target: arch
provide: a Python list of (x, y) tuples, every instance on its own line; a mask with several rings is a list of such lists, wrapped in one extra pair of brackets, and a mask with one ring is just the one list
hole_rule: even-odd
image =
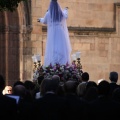
[(6, 80), (6, 84), (13, 85), (14, 82), (18, 80), (21, 80), (22, 75), (23, 77), (23, 73), (24, 59), (23, 61), (24, 47), (23, 43), (24, 37), (22, 36), (27, 36), (25, 35), (29, 32), (30, 34), (30, 30), (28, 28), (30, 27), (31, 23), (30, 15), (31, 9), (31, 1), (29, 0), (26, 2), (21, 2), (19, 5), (17, 10), (13, 12), (5, 11), (6, 12), (1, 12), (0, 15), (1, 16), (0, 19), (0, 57), (0, 73), (4, 76)]

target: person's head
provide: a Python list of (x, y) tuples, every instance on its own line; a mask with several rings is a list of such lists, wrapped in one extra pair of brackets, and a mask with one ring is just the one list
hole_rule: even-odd
[(37, 81), (40, 86), (42, 81), (43, 81), (44, 77), (43, 75), (42, 75), (38, 77)]
[(82, 73), (82, 81), (87, 82), (89, 79), (89, 74), (87, 72), (83, 72), (85, 73)]
[(98, 87), (96, 82), (92, 81), (88, 81), (86, 84), (86, 90), (90, 88), (91, 87), (96, 87), (97, 88)]
[(30, 91), (35, 89), (35, 85), (34, 82), (30, 81), (31, 80), (26, 80), (24, 83), (24, 85), (28, 91), (29, 89)]
[(70, 80), (69, 80), (65, 82), (64, 85), (65, 94), (76, 94), (77, 86), (78, 85), (77, 82)]
[(5, 86), (4, 93), (5, 94), (12, 94), (12, 86)]
[(46, 95), (44, 94), (48, 92), (52, 92), (56, 93), (58, 89), (59, 85), (59, 80), (50, 78), (46, 78), (42, 81), (40, 91), (42, 95)]
[(12, 87), (14, 88), (16, 85), (24, 85), (24, 83), (23, 82), (18, 80), (19, 81), (15, 81)]
[(86, 84), (86, 82), (82, 82), (78, 84), (80, 85), (77, 86), (77, 95), (80, 97), (84, 96), (86, 89), (87, 82)]
[(113, 71), (111, 72), (110, 73), (109, 78), (111, 82), (115, 82), (115, 84), (118, 80), (118, 73), (114, 71)]
[(108, 81), (106, 80), (101, 81), (98, 85), (98, 91), (99, 95), (103, 95), (107, 96), (109, 93), (110, 89), (110, 85)]
[(16, 85), (13, 89), (13, 95), (17, 95), (21, 97), (21, 98), (25, 98), (26, 94), (26, 90), (25, 86), (21, 85)]
[(54, 75), (53, 74), (52, 79), (57, 81), (60, 82), (60, 78), (59, 75)]
[(88, 81), (87, 83), (86, 81), (86, 87), (85, 92), (83, 97), (87, 100), (91, 101), (92, 100), (96, 99), (98, 95), (98, 87), (96, 82), (92, 81)]
[(98, 96), (98, 91), (97, 87), (92, 86), (88, 88), (85, 93), (83, 97), (84, 99), (88, 101), (92, 101), (96, 99)]
[(51, 80), (50, 78), (44, 78), (42, 82), (41, 83), (40, 92), (42, 96), (44, 96), (46, 92), (50, 91), (50, 87), (49, 89)]

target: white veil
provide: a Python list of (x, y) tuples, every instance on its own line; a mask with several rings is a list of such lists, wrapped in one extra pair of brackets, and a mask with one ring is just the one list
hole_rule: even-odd
[(62, 10), (58, 2), (56, 1), (58, 0), (51, 0), (50, 4), (48, 9), (50, 13), (51, 22), (60, 22), (63, 16)]
[[(57, 1), (58, 0), (50, 0), (50, 4), (48, 10), (50, 11), (51, 19), (52, 23), (61, 21), (61, 20), (64, 16), (65, 13), (63, 12), (66, 12), (66, 9), (62, 10), (61, 6), (60, 5)], [(66, 40), (68, 46), (65, 47), (68, 47), (68, 51), (71, 52), (72, 50), (69, 38), (69, 33), (68, 32), (66, 20), (65, 19), (62, 23), (63, 27), (64, 25), (64, 30), (67, 38), (67, 42)]]

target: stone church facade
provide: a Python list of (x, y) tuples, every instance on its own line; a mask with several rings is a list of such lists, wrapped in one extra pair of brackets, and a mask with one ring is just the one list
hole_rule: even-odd
[[(81, 53), (81, 62), (83, 69), (83, 71), (88, 72), (90, 76), (90, 80), (96, 81), (100, 79), (105, 79), (109, 81), (109, 71), (116, 71), (120, 74), (120, 0), (65, 0), (67, 1), (62, 0), (58, 0), (62, 8), (69, 7), (69, 14), (67, 22), (71, 42), (72, 46), (72, 54), (78, 51), (82, 52)], [(44, 61), (44, 54), (46, 39), (46, 35), (47, 31), (46, 26), (42, 24), (37, 22), (38, 17), (43, 17), (47, 9), (49, 4), (49, 0), (28, 0), (28, 2), (24, 2), (20, 3), (17, 10), (13, 12), (1, 12), (0, 15), (0, 73), (4, 76), (6, 80), (6, 84), (12, 85), (15, 81), (19, 80), (23, 81), (28, 80), (32, 80), (33, 70), (33, 64), (32, 57), (34, 54), (38, 54), (42, 57), (41, 62), (42, 64)]]

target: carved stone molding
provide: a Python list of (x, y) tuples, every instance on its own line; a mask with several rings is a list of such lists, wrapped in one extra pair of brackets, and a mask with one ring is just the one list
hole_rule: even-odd
[(29, 26), (22, 25), (21, 27), (19, 26), (4, 26), (0, 25), (0, 33), (31, 33), (33, 28), (32, 29), (32, 25), (27, 25)]
[(33, 28), (32, 25), (28, 25), (28, 26), (23, 25), (21, 29), (21, 32), (24, 33), (31, 33)]
[[(76, 27), (68, 26), (68, 30), (71, 32), (73, 32), (77, 34), (80, 34), (80, 32), (84, 32), (86, 35), (89, 34), (91, 33), (89, 32), (103, 32), (107, 33), (105, 32), (111, 33), (112, 32), (116, 32), (116, 12), (117, 6), (120, 6), (120, 3), (114, 3), (114, 17), (113, 15), (114, 24), (113, 22), (114, 26), (113, 24), (114, 27), (112, 28), (100, 27), (102, 28), (96, 27)], [(42, 26), (43, 33), (44, 32), (48, 31), (47, 30), (47, 27), (46, 26)]]

